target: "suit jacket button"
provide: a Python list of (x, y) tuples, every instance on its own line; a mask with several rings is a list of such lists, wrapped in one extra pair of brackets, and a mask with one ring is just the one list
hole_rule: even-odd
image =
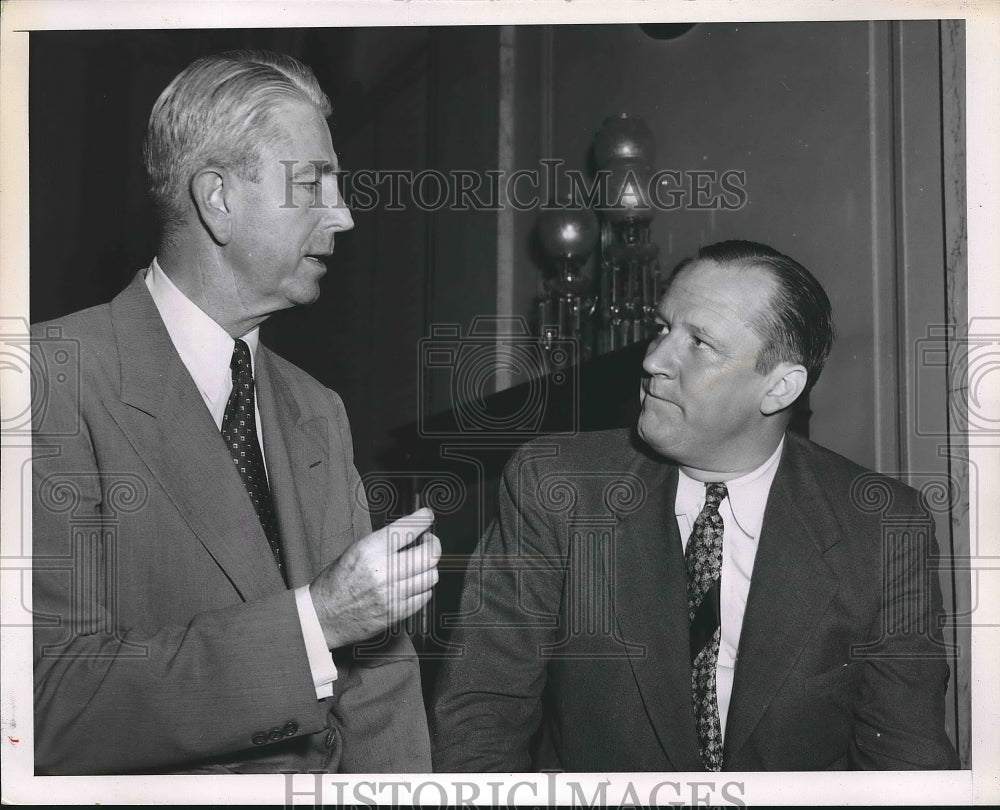
[(268, 735), (262, 732), (258, 732), (253, 736), (251, 741), (255, 745), (262, 745), (268, 743)]
[(284, 736), (283, 732), (278, 728), (272, 728), (269, 732), (267, 736), (272, 741), (276, 741), (281, 740)]
[(283, 733), (287, 736), (292, 736), (296, 734), (298, 730), (298, 724), (294, 721), (288, 721), (283, 728)]

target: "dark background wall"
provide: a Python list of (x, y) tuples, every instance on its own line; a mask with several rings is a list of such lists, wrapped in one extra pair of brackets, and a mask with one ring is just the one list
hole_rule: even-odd
[[(163, 85), (195, 56), (232, 47), (268, 47), (293, 53), (311, 64), (334, 102), (334, 138), (342, 162), (349, 168), (488, 171), (498, 166), (498, 92), (502, 81), (514, 88), (514, 163), (532, 169), (543, 156), (562, 159), (568, 168), (587, 169), (591, 143), (605, 116), (624, 111), (644, 116), (658, 140), (657, 168), (745, 172), (746, 204), (737, 211), (684, 209), (659, 213), (651, 229), (666, 270), (707, 242), (737, 236), (765, 241), (803, 261), (829, 289), (840, 339), (812, 403), (814, 438), (868, 466), (904, 467), (892, 423), (899, 404), (877, 368), (890, 326), (884, 300), (900, 294), (891, 272), (899, 229), (890, 199), (899, 180), (877, 152), (877, 137), (893, 138), (890, 35), (863, 22), (702, 24), (674, 40), (655, 40), (635, 25), (518, 27), (513, 38), (516, 70), (501, 76), (497, 27), (467, 28), (37, 32), (31, 38), (31, 317), (37, 321), (109, 299), (155, 253), (155, 231), (143, 190), (140, 145), (148, 111)], [(451, 405), (449, 390), (418, 391), (416, 342), (435, 323), (468, 324), (473, 316), (496, 313), (498, 284), (506, 284), (513, 315), (531, 315), (541, 270), (530, 239), (537, 212), (515, 212), (512, 233), (498, 237), (496, 212), (423, 212), (409, 204), (404, 211), (356, 211), (357, 229), (339, 241), (320, 302), (309, 310), (279, 315), (270, 328), (272, 341), (344, 395), (354, 414), (361, 467), (372, 470), (386, 445), (386, 430), (413, 419), (415, 407), (435, 412)], [(940, 166), (940, 115), (933, 92), (912, 101), (927, 113), (906, 134), (920, 161)], [(940, 238), (907, 260), (922, 282), (938, 283), (943, 249)], [(932, 176), (909, 205), (925, 205), (921, 218), (941, 222), (940, 179)], [(513, 278), (497, 281), (498, 238), (512, 241)], [(922, 297), (928, 317), (945, 318), (943, 297)], [(937, 52), (928, 51), (921, 61), (936, 68)]]
[[(954, 225), (945, 220), (942, 184), (965, 176), (943, 160), (960, 140), (943, 104), (946, 67), (956, 62), (956, 29), (936, 21), (700, 24), (675, 39), (655, 39), (637, 25), (405, 28), (32, 32), (30, 40), (30, 179), (31, 319), (42, 320), (111, 299), (155, 253), (156, 235), (143, 189), (140, 147), (149, 109), (171, 77), (198, 55), (236, 47), (265, 47), (294, 54), (312, 67), (334, 103), (333, 141), (345, 168), (470, 170), (537, 168), (541, 158), (559, 158), (570, 168), (587, 168), (590, 146), (605, 117), (623, 111), (644, 116), (659, 144), (655, 169), (745, 171), (747, 204), (735, 211), (685, 209), (657, 214), (651, 230), (666, 270), (707, 242), (736, 236), (764, 241), (798, 258), (824, 283), (833, 301), (840, 340), (812, 397), (811, 437), (860, 462), (922, 486), (949, 474), (948, 454), (916, 424), (918, 417), (947, 435), (948, 371), (919, 365), (920, 342), (931, 327), (949, 322), (947, 289), (956, 285), (944, 249)], [(537, 211), (424, 211), (404, 200), (404, 210), (355, 211), (356, 230), (340, 238), (317, 305), (276, 315), (265, 327), (265, 340), (343, 396), (351, 418), (359, 467), (364, 475), (392, 474), (399, 465), (398, 437), (410, 422), (455, 405), (449, 384), (426, 376), (419, 348), (435, 324), (467, 326), (476, 315), (531, 315), (542, 271), (532, 237)], [(485, 483), (469, 515), (440, 521), (439, 532), (459, 555), (472, 547), (493, 495)], [(958, 658), (948, 720), (968, 762), (968, 658)], [(939, 536), (947, 553), (962, 553), (969, 541), (950, 506), (939, 514)], [(953, 610), (969, 603), (968, 585), (943, 577), (945, 596)]]

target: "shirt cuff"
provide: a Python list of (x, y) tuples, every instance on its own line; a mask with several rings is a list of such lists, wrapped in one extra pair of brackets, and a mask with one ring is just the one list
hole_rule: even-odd
[(294, 590), (297, 611), (317, 699), (333, 697), (333, 682), (338, 678), (338, 672), (326, 643), (324, 634), (307, 586), (302, 586)]

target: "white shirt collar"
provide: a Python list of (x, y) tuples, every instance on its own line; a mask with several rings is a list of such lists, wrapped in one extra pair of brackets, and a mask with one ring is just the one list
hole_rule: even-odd
[[(751, 538), (757, 538), (760, 532), (766, 503), (784, 444), (784, 435), (774, 452), (763, 464), (746, 474), (726, 482), (729, 503), (735, 520), (742, 532)], [(693, 525), (704, 504), (705, 498), (705, 484), (688, 476), (680, 468), (675, 503), (675, 516), (688, 516), (689, 523)]]
[[(162, 269), (154, 258), (144, 279), (173, 344), (211, 410), (223, 409), (232, 387), (232, 373), (230, 367), (235, 341), (225, 330), (181, 292)], [(253, 367), (259, 338), (259, 326), (241, 337), (248, 345)]]

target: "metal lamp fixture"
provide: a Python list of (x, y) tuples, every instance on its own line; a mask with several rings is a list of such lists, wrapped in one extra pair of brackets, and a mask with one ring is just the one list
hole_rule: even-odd
[[(537, 225), (539, 243), (556, 271), (544, 281), (545, 294), (538, 299), (539, 332), (544, 347), (549, 348), (557, 337), (579, 340), (579, 358), (586, 360), (595, 353), (600, 354), (653, 337), (655, 309), (659, 292), (658, 246), (650, 240), (650, 226), (654, 210), (649, 197), (656, 148), (654, 137), (642, 118), (624, 113), (606, 118), (592, 145), (597, 174), (600, 220), (593, 211), (566, 199), (560, 207), (541, 211)], [(582, 272), (595, 247), (599, 248), (596, 284)]]
[(658, 246), (651, 241), (650, 230), (653, 214), (649, 191), (655, 157), (655, 139), (641, 117), (625, 114), (607, 118), (595, 139), (593, 150), (597, 171), (607, 173), (608, 197), (602, 210), (600, 303), (597, 314), (599, 319), (597, 352), (602, 354), (651, 337), (655, 330), (654, 319), (659, 285)]
[(561, 207), (542, 211), (537, 224), (537, 233), (542, 249), (554, 264), (555, 273), (545, 280), (546, 295), (539, 299), (539, 324), (544, 348), (549, 349), (556, 338), (573, 338), (580, 341), (580, 353), (583, 360), (590, 356), (590, 323), (596, 302), (590, 291), (593, 286), (591, 280), (583, 276), (582, 269), (598, 243), (600, 228), (595, 212), (566, 200)]

